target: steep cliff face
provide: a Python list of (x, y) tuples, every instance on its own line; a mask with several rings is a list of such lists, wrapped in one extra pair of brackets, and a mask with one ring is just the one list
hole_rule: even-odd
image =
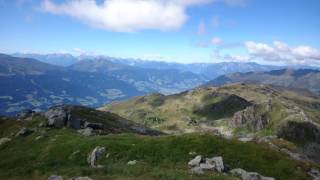
[(241, 111), (236, 112), (229, 122), (228, 123), (229, 127), (233, 128), (246, 127), (251, 128), (249, 129), (253, 131), (257, 131), (261, 130), (267, 126), (270, 121), (270, 120), (267, 116), (267, 112), (265, 108), (262, 113), (261, 110), (263, 107), (260, 105), (252, 105)]

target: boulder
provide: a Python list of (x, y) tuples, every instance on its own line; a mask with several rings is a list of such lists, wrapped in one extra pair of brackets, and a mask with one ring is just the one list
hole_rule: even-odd
[(88, 156), (87, 160), (88, 164), (92, 167), (102, 167), (98, 165), (97, 164), (97, 160), (98, 160), (104, 155), (105, 151), (105, 147), (103, 147), (97, 146), (97, 147), (92, 150), (92, 151)]
[(224, 168), (223, 160), (221, 156), (217, 157), (209, 158), (206, 158), (206, 164), (208, 164), (212, 167), (214, 167), (214, 171), (215, 170), (219, 172), (223, 172)]
[(47, 125), (53, 127), (57, 128), (61, 128), (65, 126), (75, 129), (80, 129), (83, 123), (83, 121), (82, 120), (77, 118), (73, 118), (70, 112), (70, 108), (72, 107), (64, 106), (56, 106), (51, 108), (46, 112), (44, 114), (47, 119)]
[(26, 136), (34, 132), (34, 130), (24, 127), (22, 128), (17, 132), (16, 136)]
[(188, 162), (188, 166), (190, 167), (194, 167), (199, 166), (201, 161), (202, 161), (202, 157), (203, 156), (199, 155), (197, 156), (193, 159)]
[(47, 180), (63, 180), (62, 176), (52, 175), (48, 177)]
[(68, 114), (62, 106), (56, 106), (58, 107), (53, 107), (51, 108), (44, 114), (45, 116), (48, 120), (47, 122), (48, 126), (56, 127), (57, 128), (61, 128), (65, 126), (68, 119)]
[(88, 128), (77, 130), (77, 132), (84, 136), (89, 136), (93, 135), (93, 129), (88, 127)]
[(242, 180), (276, 180), (273, 178), (269, 177), (265, 177), (255, 172), (248, 172), (240, 168), (235, 168), (237, 169), (232, 169), (230, 172), (230, 174)]
[(11, 141), (11, 139), (6, 137), (2, 138), (0, 138), (0, 146), (10, 141)]

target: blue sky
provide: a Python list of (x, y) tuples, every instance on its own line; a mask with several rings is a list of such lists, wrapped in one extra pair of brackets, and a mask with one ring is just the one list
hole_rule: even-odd
[(239, 61), (244, 62), (253, 61), (272, 64), (298, 64), (319, 65), (320, 59), (320, 0), (314, 0), (165, 0), (101, 0), (97, 1), (89, 0), (18, 0), (14, 1), (0, 0), (0, 51), (5, 53), (22, 52), (49, 53), (95, 54), (119, 57), (126, 57), (186, 63), (197, 62)]

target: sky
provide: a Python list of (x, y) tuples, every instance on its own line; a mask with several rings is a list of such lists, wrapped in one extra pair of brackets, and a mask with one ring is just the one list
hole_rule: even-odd
[(244, 62), (257, 62), (267, 64), (291, 64), (320, 65), (320, 0), (315, 0), (0, 0), (0, 52), (5, 53), (70, 53), (74, 55), (104, 55), (116, 57), (186, 63), (193, 63), (208, 62), (212, 63), (229, 61)]

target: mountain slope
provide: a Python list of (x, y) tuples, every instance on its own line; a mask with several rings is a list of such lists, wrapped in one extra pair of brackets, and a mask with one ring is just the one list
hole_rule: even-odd
[[(169, 132), (183, 132), (203, 130), (208, 126), (219, 127), (221, 121), (221, 127), (225, 127), (226, 123), (233, 118), (233, 115), (237, 112), (252, 106), (258, 105), (262, 108), (273, 109), (268, 111), (271, 117), (269, 127), (274, 130), (278, 125), (287, 120), (305, 120), (310, 119), (319, 124), (320, 111), (317, 109), (320, 104), (320, 99), (317, 97), (300, 95), (294, 92), (265, 85), (234, 84), (229, 86), (224, 86), (217, 88), (213, 87), (209, 88), (200, 88), (173, 95), (166, 96), (159, 94), (154, 94), (147, 96), (137, 97), (127, 101), (114, 102), (99, 109), (113, 112), (138, 122), (147, 124), (151, 127), (157, 128)], [(198, 125), (192, 125), (193, 122)]]
[(244, 83), (270, 84), (289, 88), (298, 89), (305, 89), (317, 95), (320, 95), (320, 70), (304, 69), (299, 69), (295, 70), (291, 69), (283, 69), (281, 70), (277, 70), (266, 72), (257, 72), (239, 73), (224, 75), (217, 78), (205, 84), (205, 86), (218, 86), (231, 83), (243, 82)]
[[(0, 178), (5, 179), (22, 179), (43, 180), (54, 174), (67, 179), (83, 176), (88, 176), (93, 179), (192, 179), (196, 178), (209, 179), (221, 179), (230, 180), (237, 179), (228, 173), (230, 168), (242, 168), (249, 171), (258, 173), (278, 179), (304, 179), (308, 180), (312, 178), (307, 173), (309, 169), (318, 165), (290, 159), (287, 155), (260, 144), (249, 142), (245, 143), (234, 140), (229, 140), (207, 134), (193, 134), (177, 136), (160, 136), (156, 137), (136, 135), (134, 131), (129, 134), (106, 134), (86, 136), (70, 128), (54, 128), (45, 123), (51, 122), (41, 114), (34, 114), (18, 121), (14, 119), (0, 118), (0, 137), (8, 138), (6, 142), (0, 144)], [(196, 152), (206, 157), (223, 156), (223, 161), (225, 165), (225, 171), (220, 173), (209, 170), (199, 177), (189, 173), (188, 162), (195, 157), (191, 152)], [(106, 129), (118, 128), (118, 126), (110, 123), (122, 118), (115, 115), (81, 107), (70, 107), (73, 115), (77, 114), (79, 119), (86, 119), (90, 116), (96, 114), (105, 122)], [(88, 159), (93, 157), (98, 166), (94, 167), (88, 163)], [(92, 156), (94, 151), (99, 148), (105, 148)], [(127, 132), (124, 125), (122, 132)], [(22, 133), (21, 129), (28, 129)], [(130, 164), (127, 162), (136, 162)]]

